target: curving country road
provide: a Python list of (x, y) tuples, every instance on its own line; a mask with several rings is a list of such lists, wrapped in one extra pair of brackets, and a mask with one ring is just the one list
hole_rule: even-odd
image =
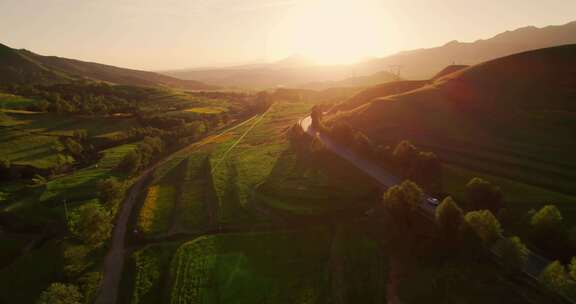
[[(347, 147), (336, 143), (327, 136), (315, 130), (312, 126), (312, 118), (309, 116), (300, 120), (299, 124), (304, 131), (311, 136), (316, 138), (322, 142), (327, 149), (348, 161), (353, 165), (377, 181), (381, 187), (385, 189), (398, 184), (402, 181), (387, 171), (374, 161), (365, 159)], [(539, 275), (547, 266), (551, 261), (530, 251), (528, 261), (524, 267), (523, 272), (532, 278), (537, 280)], [(426, 201), (433, 197), (426, 195), (425, 199), (420, 206), (423, 215), (433, 219), (435, 215), (435, 207)], [(491, 247), (490, 251), (494, 256), (499, 257), (495, 249)]]
[(129, 191), (119, 209), (111, 239), (110, 248), (105, 258), (103, 268), (103, 276), (95, 302), (97, 304), (117, 304), (118, 290), (123, 273), (126, 250), (125, 241), (130, 217), (133, 208), (148, 179), (156, 168), (168, 161), (175, 154), (200, 146), (205, 142), (208, 142), (229, 132), (259, 117), (256, 115), (238, 124), (215, 135), (209, 136), (199, 142), (194, 143), (172, 153), (168, 156), (140, 174), (136, 181)]

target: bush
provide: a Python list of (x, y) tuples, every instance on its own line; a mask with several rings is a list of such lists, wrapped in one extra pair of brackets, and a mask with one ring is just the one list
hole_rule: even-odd
[(456, 203), (451, 197), (446, 197), (442, 202), (436, 209), (436, 222), (438, 225), (444, 236), (447, 240), (454, 241), (458, 239), (462, 230), (462, 226), (464, 222), (464, 212)]
[(501, 191), (499, 187), (493, 185), (489, 182), (480, 178), (476, 177), (471, 179), (466, 186), (466, 194), (472, 205), (472, 208), (478, 210), (487, 209), (491, 211), (495, 214), (497, 214), (498, 210), (503, 207), (503, 200)]
[(54, 283), (49, 286), (47, 290), (43, 291), (38, 300), (36, 304), (82, 304), (82, 295), (76, 286), (69, 284), (58, 283)]
[(78, 208), (78, 210), (73, 213), (71, 217), (71, 231), (86, 244), (93, 247), (99, 247), (108, 239), (112, 230), (112, 215), (107, 211), (97, 202), (90, 202)]
[(565, 267), (558, 261), (554, 261), (547, 266), (542, 272), (539, 277), (539, 279), (545, 287), (554, 292), (559, 294), (566, 295), (569, 285), (569, 280), (566, 271)]
[(11, 164), (9, 160), (5, 159), (0, 159), (0, 181), (7, 181), (11, 179), (12, 177), (11, 168)]
[(546, 205), (533, 215), (530, 221), (531, 227), (533, 228), (536, 238), (542, 240), (547, 239), (551, 239), (558, 240), (559, 235), (562, 229), (562, 222), (563, 218), (561, 213), (557, 207), (553, 205)]
[(502, 230), (501, 226), (499, 222), (493, 214), (488, 210), (481, 210), (479, 211), (473, 211), (466, 214), (465, 219), (467, 224), (482, 240), (484, 244), (489, 245), (498, 239), (502, 237)]
[(514, 236), (507, 238), (501, 239), (496, 243), (495, 248), (497, 254), (501, 259), (505, 267), (511, 270), (520, 270), (524, 268), (528, 259), (529, 253), (528, 249), (520, 239), (520, 238)]
[(125, 191), (123, 183), (119, 182), (116, 178), (112, 177), (99, 182), (97, 186), (99, 194), (100, 201), (108, 205), (115, 205), (118, 201), (122, 199)]

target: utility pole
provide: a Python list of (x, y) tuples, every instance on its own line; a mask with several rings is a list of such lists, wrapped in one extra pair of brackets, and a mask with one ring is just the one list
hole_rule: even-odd
[(402, 65), (389, 65), (388, 68), (390, 73), (394, 75), (396, 78), (396, 80), (400, 80), (401, 78), (401, 71), (403, 67)]

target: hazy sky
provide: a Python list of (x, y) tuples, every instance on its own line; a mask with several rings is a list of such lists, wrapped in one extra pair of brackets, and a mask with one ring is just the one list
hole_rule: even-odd
[(306, 55), (321, 63), (349, 62), (370, 56), (381, 56), (407, 49), (436, 46), (451, 40), (469, 41), (490, 37), (502, 31), (529, 25), (540, 26), (565, 23), (576, 19), (576, 0), (484, 0), (480, 1), (458, 0), (0, 0), (0, 42), (15, 48), (24, 48), (46, 55), (55, 55), (141, 69), (169, 69), (275, 60), (296, 53)]

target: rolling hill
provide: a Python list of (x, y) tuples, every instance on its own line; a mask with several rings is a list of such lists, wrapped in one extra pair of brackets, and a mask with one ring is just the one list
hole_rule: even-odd
[(9, 83), (20, 84), (28, 83), (49, 84), (62, 83), (77, 80), (87, 80), (100, 81), (118, 84), (127, 85), (180, 88), (194, 90), (206, 90), (217, 88), (195, 80), (184, 80), (151, 72), (128, 69), (101, 64), (52, 56), (42, 56), (27, 50), (19, 50), (0, 44), (0, 83), (5, 84)]
[(381, 71), (370, 75), (362, 76), (352, 77), (337, 81), (314, 82), (301, 86), (308, 89), (322, 90), (330, 88), (341, 87), (365, 87), (377, 85), (383, 83), (389, 82), (397, 80), (398, 77), (392, 73), (387, 71)]
[[(392, 145), (403, 139), (408, 139), (420, 146), (437, 153), (446, 163), (532, 185), (565, 193), (576, 194), (576, 164), (573, 152), (576, 147), (574, 132), (576, 125), (576, 44), (525, 52), (501, 58), (460, 70), (414, 90), (402, 94), (372, 99), (347, 112), (328, 118), (328, 122), (343, 121), (362, 131), (376, 144)], [(372, 88), (357, 95), (370, 95)]]

